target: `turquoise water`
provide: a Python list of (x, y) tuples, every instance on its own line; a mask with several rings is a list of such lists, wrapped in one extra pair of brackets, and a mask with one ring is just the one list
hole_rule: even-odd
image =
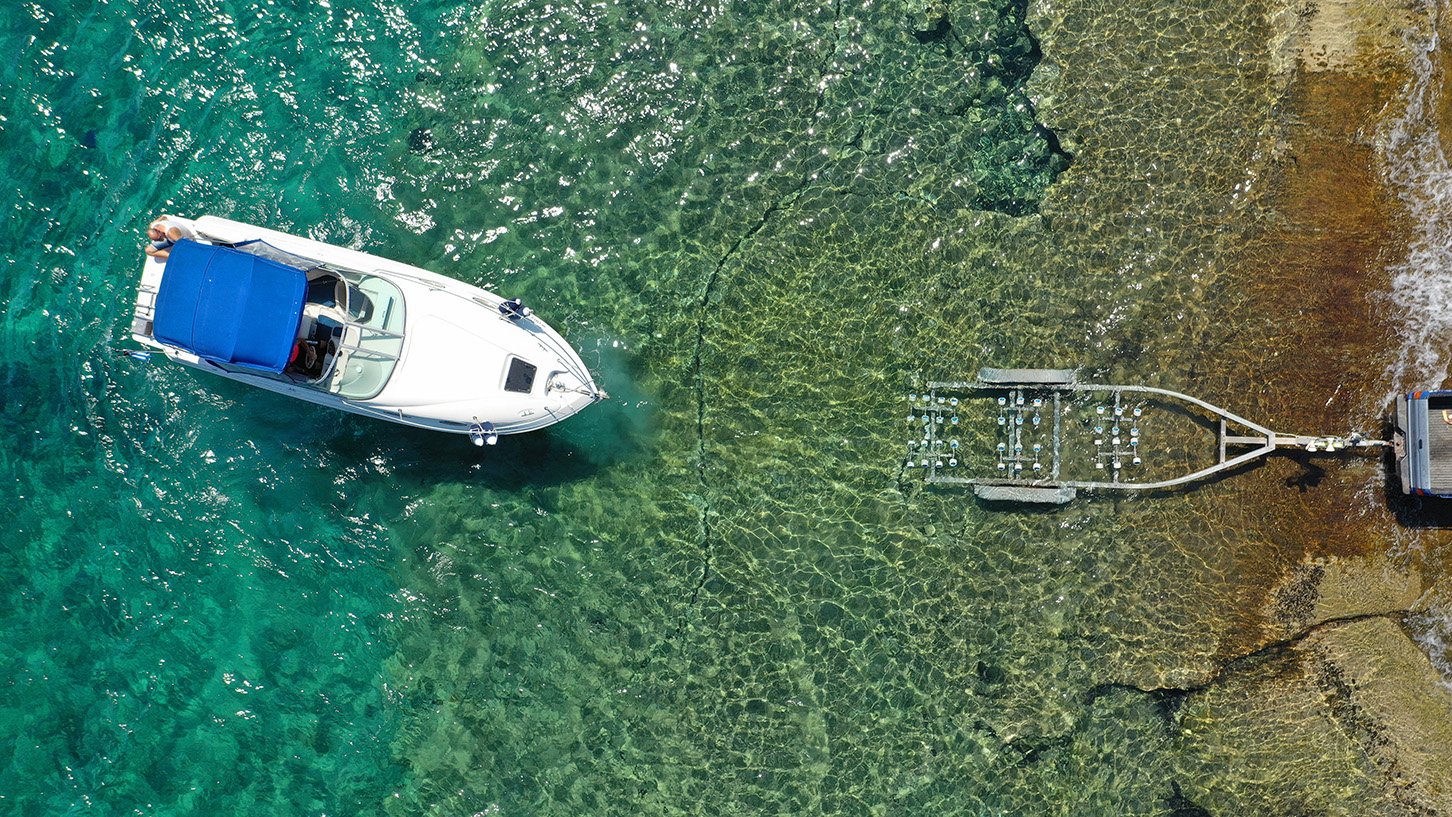
[[(900, 474), (902, 396), (929, 377), (960, 377), (985, 364), (1073, 363), (1132, 378), (1198, 371), (1206, 350), (1227, 348), (1212, 308), (1248, 207), (1237, 186), (1258, 171), (1275, 97), (1265, 61), (1221, 59), (1265, 40), (1265, 24), (1235, 3), (1039, 16), (1061, 46), (1031, 77), (1074, 161), (1040, 123), (1023, 85), (1038, 55), (1019, 3), (855, 4), (212, 2), (160, 12), (145, 4), (31, 2), (5, 19), (1, 136), (14, 211), (4, 226), (3, 401), (0, 579), (0, 795), (15, 813), (542, 814), (812, 813), (1115, 814), (1275, 813), (1296, 803), (1328, 813), (1401, 813), (1353, 742), (1274, 694), (1276, 673), (1173, 705), (1130, 687), (1186, 686), (1213, 667), (1249, 598), (1239, 555), (1249, 542), (1281, 558), (1278, 528), (1231, 532), (1210, 509), (1237, 494), (1078, 506), (1046, 513), (991, 513), (958, 495), (926, 492)], [(523, 297), (573, 341), (614, 399), (560, 426), (480, 451), (453, 439), (330, 413), (171, 366), (121, 360), (142, 227), (157, 211), (221, 214), (387, 255)], [(1109, 40), (1137, 43), (1126, 64), (1065, 76)], [(1169, 127), (1172, 106), (1206, 114)]]

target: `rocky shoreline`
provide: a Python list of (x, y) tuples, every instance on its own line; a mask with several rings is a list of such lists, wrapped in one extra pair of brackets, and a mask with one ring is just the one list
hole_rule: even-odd
[[(1217, 768), (1280, 763), (1277, 753), (1256, 754), (1267, 745), (1308, 756), (1340, 746), (1348, 764), (1366, 771), (1359, 783), (1345, 783), (1371, 799), (1346, 799), (1337, 809), (1371, 808), (1380, 813), (1452, 814), (1452, 692), (1412, 635), (1411, 620), (1428, 614), (1447, 536), (1434, 528), (1408, 533), (1400, 524), (1417, 515), (1393, 494), (1369, 500), (1364, 485), (1383, 482), (1374, 462), (1318, 464), (1282, 461), (1267, 468), (1285, 491), (1229, 485), (1189, 502), (1231, 529), (1250, 533), (1226, 570), (1244, 598), (1263, 602), (1224, 625), (1213, 667), (1164, 669), (1155, 677), (1118, 679), (1113, 685), (1176, 701), (1170, 722), (1185, 778), (1175, 784), (1175, 798), (1214, 814), (1244, 813), (1247, 806), (1278, 808), (1286, 803), (1252, 787), (1235, 795), (1216, 785)], [(1353, 0), (1274, 2), (1265, 9), (1267, 83), (1276, 99), (1249, 175), (1241, 229), (1247, 241), (1204, 295), (1232, 326), (1206, 343), (1221, 359), (1256, 360), (1256, 379), (1276, 386), (1260, 399), (1274, 421), (1338, 430), (1377, 422), (1384, 385), (1376, 373), (1391, 367), (1397, 329), (1384, 309), (1392, 265), (1406, 257), (1412, 228), (1407, 206), (1386, 181), (1378, 138), (1389, 117), (1401, 114), (1417, 48), (1436, 23), (1435, 9), (1416, 4)], [(1069, 44), (1077, 4), (1034, 3), (1029, 18), (1048, 55), (1034, 82), (1039, 113), (1073, 151), (1079, 148), (1076, 126), (1085, 121), (1062, 78), (1094, 70), (1073, 60), (1093, 50)], [(1230, 376), (1201, 375), (1205, 390), (1244, 403)], [(1444, 140), (1452, 130), (1452, 105), (1437, 111)], [(1160, 682), (1176, 675), (1194, 680), (1167, 688)], [(1277, 720), (1292, 726), (1275, 735)]]

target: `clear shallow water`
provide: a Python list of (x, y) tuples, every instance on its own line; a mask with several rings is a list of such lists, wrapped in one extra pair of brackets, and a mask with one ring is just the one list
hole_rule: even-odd
[[(589, 6), (212, 3), (166, 17), (123, 2), (75, 11), (39, 2), (3, 22), (5, 185), (13, 191), (3, 286), (5, 536), (0, 689), (0, 795), (26, 813), (478, 813), (883, 812), (1158, 814), (1198, 801), (1229, 813), (1273, 813), (1299, 803), (1331, 813), (1398, 813), (1363, 756), (1273, 673), (1184, 702), (1187, 733), (1162, 701), (1127, 688), (1192, 685), (1251, 632), (1267, 578), (1303, 555), (1282, 518), (1238, 517), (1222, 509), (1251, 489), (1217, 485), (1198, 496), (993, 515), (957, 495), (921, 491), (900, 477), (902, 396), (927, 378), (960, 377), (985, 364), (1079, 363), (1117, 377), (1233, 393), (1221, 351), (1249, 367), (1261, 352), (1218, 318), (1259, 339), (1273, 333), (1223, 290), (1259, 205), (1250, 195), (1274, 136), (1275, 76), (1258, 54), (1269, 33), (1242, 5), (1074, 7), (1034, 20), (1059, 47), (1033, 80), (1076, 163), (1044, 194), (1057, 160), (1008, 70), (1032, 51), (1010, 6), (956, 5), (942, 37), (933, 12), (837, 4)], [(330, 414), (178, 369), (118, 360), (144, 221), (157, 210), (222, 213), (389, 255), (524, 297), (571, 337), (616, 399), (562, 426), (479, 453), (459, 441)]]

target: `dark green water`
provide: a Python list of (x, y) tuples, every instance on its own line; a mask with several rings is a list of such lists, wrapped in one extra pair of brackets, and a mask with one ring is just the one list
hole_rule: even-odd
[[(18, 814), (1185, 814), (1200, 801), (1251, 815), (1299, 802), (1332, 814), (1400, 813), (1377, 792), (1374, 767), (1309, 713), (1247, 703), (1234, 689), (1188, 703), (1198, 732), (1180, 732), (1164, 700), (1104, 684), (1177, 685), (1206, 670), (1236, 599), (1217, 557), (1239, 546), (1236, 535), (1185, 517), (1191, 501), (993, 515), (955, 495), (923, 492), (901, 475), (903, 395), (929, 377), (960, 377), (985, 364), (1077, 363), (1138, 378), (1196, 361), (1214, 320), (1202, 300), (1245, 213), (1237, 185), (1254, 175), (1274, 96), (1265, 61), (1223, 59), (1261, 47), (1265, 26), (1235, 3), (1051, 12), (1037, 18), (1065, 48), (1032, 77), (1085, 169), (1058, 150), (1021, 87), (1037, 56), (1017, 3), (865, 4), (202, 2), (164, 14), (141, 3), (64, 4), (46, 0), (4, 18), (0, 137), (12, 210), (4, 229), (0, 472), (9, 488), (0, 516), (0, 797)], [(125, 341), (141, 228), (158, 211), (221, 214), (391, 256), (525, 298), (573, 341), (615, 399), (558, 427), (480, 452), (457, 440), (333, 414), (166, 365), (139, 366), (107, 352)], [(1150, 70), (1106, 60), (1069, 80), (1103, 42), (1125, 42)], [(1171, 127), (1174, 107), (1205, 114)]]

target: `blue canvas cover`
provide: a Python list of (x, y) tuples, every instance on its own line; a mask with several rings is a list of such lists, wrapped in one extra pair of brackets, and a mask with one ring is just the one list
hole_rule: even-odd
[(301, 270), (234, 249), (181, 240), (170, 251), (156, 303), (152, 336), (159, 341), (178, 346), (208, 360), (279, 372), (287, 365), (301, 318), (306, 289), (306, 274)]

